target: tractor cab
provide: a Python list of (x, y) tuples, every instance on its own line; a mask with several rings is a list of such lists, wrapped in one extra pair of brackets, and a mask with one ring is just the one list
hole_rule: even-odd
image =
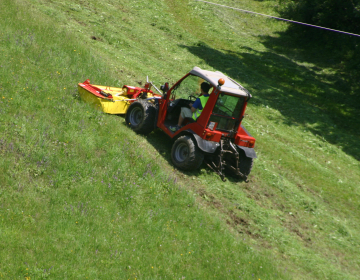
[[(235, 136), (242, 131), (241, 122), (244, 116), (247, 103), (251, 97), (250, 93), (239, 84), (222, 73), (203, 70), (195, 66), (190, 72), (181, 79), (171, 88), (165, 94), (161, 104), (157, 126), (161, 128), (172, 138), (189, 129), (193, 131), (202, 138), (211, 141), (219, 142), (222, 136), (230, 136), (240, 143), (240, 138)], [(205, 81), (211, 85), (209, 92), (210, 96), (200, 116), (195, 121), (193, 118), (185, 119), (182, 128), (174, 133), (168, 128), (177, 124), (180, 115), (181, 107), (188, 107), (201, 95), (200, 84)], [(255, 138), (252, 142), (255, 143)]]

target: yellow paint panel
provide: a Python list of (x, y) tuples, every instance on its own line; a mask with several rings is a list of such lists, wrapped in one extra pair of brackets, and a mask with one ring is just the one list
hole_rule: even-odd
[(112, 94), (114, 102), (111, 100), (100, 98), (96, 96), (90, 92), (78, 85), (78, 91), (81, 97), (84, 101), (92, 106), (96, 109), (104, 112), (110, 114), (125, 114), (131, 102), (124, 100), (129, 99), (126, 94), (126, 89), (124, 90), (120, 88), (109, 88), (105, 89), (105, 87), (99, 86), (95, 86), (101, 89), (104, 88), (104, 92)]

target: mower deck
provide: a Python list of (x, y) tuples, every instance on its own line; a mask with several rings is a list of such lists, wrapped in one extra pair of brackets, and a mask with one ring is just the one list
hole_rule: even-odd
[[(109, 114), (125, 114), (129, 106), (133, 102), (143, 93), (143, 89), (138, 87), (126, 86), (126, 85), (121, 88), (105, 86), (97, 85), (92, 85), (88, 79), (84, 82), (78, 84), (78, 91), (82, 99), (87, 103), (99, 110)], [(147, 98), (153, 98), (160, 95), (153, 94), (151, 91), (147, 93)]]

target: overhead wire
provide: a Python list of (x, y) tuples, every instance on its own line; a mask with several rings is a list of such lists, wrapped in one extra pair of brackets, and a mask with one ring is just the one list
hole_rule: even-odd
[(310, 24), (296, 21), (282, 18), (264, 14), (259, 13), (242, 9), (237, 8), (224, 5), (201, 0), (195, 0), (193, 1), (203, 2), (209, 4), (231, 9), (239, 11), (246, 13), (254, 14), (263, 16), (271, 18), (288, 22), (293, 23), (299, 24), (311, 27), (313, 27), (329, 31), (340, 33), (353, 36), (360, 37), (360, 35), (352, 33), (334, 29), (329, 28), (315, 25)]

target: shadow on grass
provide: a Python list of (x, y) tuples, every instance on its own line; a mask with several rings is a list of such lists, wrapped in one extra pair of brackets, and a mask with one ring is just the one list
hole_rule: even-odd
[[(358, 144), (360, 138), (359, 125), (360, 102), (358, 94), (354, 94), (351, 87), (342, 76), (334, 72), (323, 72), (320, 64), (322, 60), (318, 58), (313, 62), (307, 62), (306, 66), (301, 63), (303, 54), (295, 51), (281, 54), (280, 50), (260, 52), (248, 47), (240, 46), (239, 51), (223, 50), (215, 50), (204, 43), (200, 43), (194, 46), (181, 46), (200, 58), (206, 63), (215, 69), (224, 73), (238, 81), (248, 88), (254, 97), (250, 102), (258, 106), (267, 106), (279, 110), (285, 119), (285, 123), (290, 126), (303, 125), (321, 139), (337, 146), (354, 158), (360, 161), (360, 148)], [(282, 48), (275, 41), (271, 42), (271, 38), (266, 38), (268, 47), (275, 50), (275, 46)]]
[[(171, 151), (173, 143), (173, 140), (160, 130), (156, 128), (153, 132), (146, 136), (144, 136), (148, 142), (148, 143), (152, 145), (161, 156), (167, 161), (170, 166), (174, 166), (171, 159)], [(201, 173), (200, 169), (205, 169), (207, 173), (214, 173), (204, 162), (199, 169), (191, 171), (184, 171), (177, 169), (178, 172), (189, 177), (199, 177)], [(230, 173), (226, 173), (225, 176), (226, 179), (231, 182), (243, 182), (243, 180), (239, 181), (239, 179), (232, 177)], [(123, 122), (123, 125), (126, 126), (125, 122)], [(217, 177), (221, 180), (220, 176)]]
[[(143, 136), (147, 141), (148, 143), (152, 145), (161, 156), (167, 161), (169, 165), (173, 166), (173, 164), (171, 158), (171, 149), (173, 144), (173, 140), (165, 134), (165, 133), (158, 129), (155, 129), (153, 132), (145, 136)], [(189, 171), (183, 171), (177, 170), (181, 173), (188, 176), (198, 176), (200, 173), (200, 168), (199, 170)], [(123, 123), (124, 126), (128, 127), (124, 121)]]

